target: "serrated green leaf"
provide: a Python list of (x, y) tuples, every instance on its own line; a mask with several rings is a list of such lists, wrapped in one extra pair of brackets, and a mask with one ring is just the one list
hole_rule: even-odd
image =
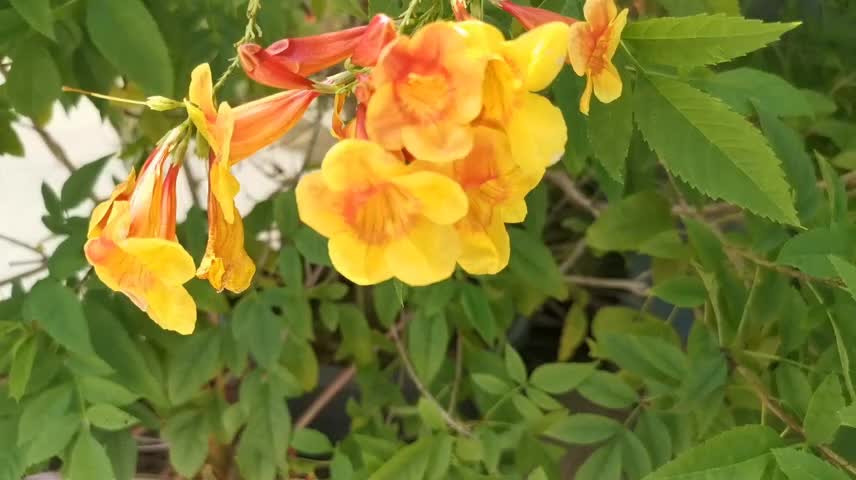
[(756, 105), (773, 115), (785, 117), (792, 116), (812, 116), (814, 112), (804, 95), (795, 87), (779, 76), (752, 68), (744, 67), (722, 72), (695, 82), (696, 85), (722, 100), (738, 113), (748, 116), (754, 113)]
[(829, 256), (838, 256), (844, 258), (852, 258), (856, 249), (856, 245), (852, 240), (853, 236), (856, 231), (852, 226), (844, 225), (834, 225), (828, 228), (815, 228), (798, 234), (790, 239), (782, 246), (777, 259), (777, 263), (794, 267), (812, 276), (830, 278), (838, 276), (838, 272), (829, 260)]
[(674, 18), (668, 17), (643, 20), (629, 23), (622, 34), (622, 39), (632, 50), (635, 57), (643, 62), (676, 66), (693, 66), (710, 65), (737, 58), (777, 40), (782, 34), (798, 26), (800, 23), (764, 23), (758, 20), (747, 19), (722, 15), (699, 15), (690, 17)]
[(795, 131), (780, 120), (766, 108), (757, 108), (761, 127), (775, 153), (782, 161), (782, 165), (790, 185), (794, 188), (796, 208), (800, 219), (805, 225), (814, 216), (820, 205), (821, 194), (816, 182), (817, 175), (812, 160), (806, 152), (803, 140)]
[(89, 0), (86, 6), (86, 28), (93, 43), (108, 61), (114, 65), (120, 73), (126, 74), (141, 86), (146, 93), (168, 96), (172, 95), (174, 72), (166, 44), (156, 22), (142, 0), (125, 0), (118, 2), (111, 0)]
[(651, 294), (656, 296), (678, 307), (689, 308), (697, 307), (705, 303), (707, 296), (707, 292), (702, 281), (697, 276), (676, 276), (659, 283), (652, 288)]
[(62, 84), (62, 78), (55, 62), (50, 52), (38, 41), (26, 41), (20, 43), (19, 47), (12, 52), (13, 65), (7, 76), (6, 89), (6, 95), (16, 111), (23, 115), (33, 118), (36, 123), (43, 123), (44, 119), (51, 114), (53, 104), (60, 96)]
[(595, 371), (596, 365), (593, 363), (549, 363), (537, 367), (532, 373), (530, 379), (531, 384), (540, 389), (548, 393), (557, 394), (565, 393), (576, 388), (588, 378)]
[(27, 22), (33, 29), (55, 41), (54, 21), (50, 0), (11, 0), (10, 2), (15, 9)]
[(751, 425), (734, 428), (719, 434), (695, 446), (678, 457), (644, 478), (644, 480), (674, 480), (692, 478), (691, 474), (710, 480), (729, 480), (737, 478), (761, 478), (761, 474), (765, 471), (771, 459), (771, 449), (783, 446), (783, 441), (776, 432), (768, 427), (759, 425)]
[(639, 399), (638, 393), (629, 385), (616, 374), (604, 371), (594, 371), (578, 388), (579, 394), (594, 404), (613, 409), (623, 409), (628, 408), (635, 404)]
[(610, 176), (616, 181), (623, 184), (626, 170), (626, 162), (633, 132), (633, 117), (632, 92), (626, 90), (618, 99), (607, 104), (599, 102), (593, 102), (589, 115), (588, 128), (588, 137), (594, 155)]
[(87, 420), (97, 427), (105, 430), (114, 431), (123, 430), (139, 423), (138, 419), (115, 406), (108, 404), (98, 404), (90, 406), (86, 411), (86, 416)]
[(71, 454), (69, 472), (71, 480), (106, 479), (110, 479), (114, 478), (111, 462), (103, 446), (95, 440), (88, 431), (84, 430), (79, 435)]
[(417, 314), (410, 323), (408, 327), (408, 348), (411, 360), (419, 378), (426, 385), (430, 385), (444, 362), (449, 340), (449, 332), (445, 317), (441, 315), (431, 315)]
[(724, 13), (730, 15), (740, 15), (740, 9), (738, 0), (658, 0), (668, 11), (670, 15), (677, 16), (682, 16), (695, 15), (703, 13)]
[(790, 190), (780, 163), (761, 134), (744, 118), (726, 108), (720, 101), (681, 82), (665, 78), (641, 77), (637, 84), (634, 109), (638, 125), (646, 140), (660, 156), (660, 160), (669, 171), (703, 193), (713, 198), (726, 200), (759, 215), (782, 223), (799, 224)]
[(846, 480), (850, 478), (847, 474), (808, 452), (801, 451), (794, 448), (785, 448), (781, 449), (774, 449), (773, 454), (780, 469), (782, 470), (789, 480)]
[(568, 416), (555, 421), (542, 434), (569, 444), (580, 444), (584, 445), (598, 443), (610, 439), (622, 430), (622, 424), (613, 419), (604, 416), (586, 413), (581, 413)]
[(73, 172), (65, 182), (61, 190), (61, 200), (63, 208), (67, 210), (71, 209), (77, 206), (87, 199), (92, 193), (96, 182), (108, 160), (112, 157), (112, 153), (82, 166)]
[(809, 402), (803, 423), (806, 439), (809, 443), (815, 445), (831, 443), (840, 425), (840, 420), (837, 413), (845, 406), (845, 402), (840, 381), (837, 375), (832, 374), (827, 376), (814, 392)]

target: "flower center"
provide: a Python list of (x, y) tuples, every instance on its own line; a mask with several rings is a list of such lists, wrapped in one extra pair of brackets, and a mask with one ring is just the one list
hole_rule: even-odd
[(445, 76), (439, 73), (434, 73), (425, 75), (411, 72), (398, 86), (397, 94), (405, 111), (418, 119), (431, 120), (443, 112), (446, 108), (450, 94)]
[(592, 32), (592, 37), (591, 52), (589, 56), (589, 67), (592, 73), (596, 75), (602, 71), (610, 59), (607, 58), (607, 54), (609, 47), (609, 28), (599, 32)]
[(383, 184), (350, 193), (346, 198), (344, 216), (347, 222), (353, 229), (360, 239), (370, 244), (383, 244), (407, 234), (418, 213), (418, 201), (405, 191), (391, 184)]

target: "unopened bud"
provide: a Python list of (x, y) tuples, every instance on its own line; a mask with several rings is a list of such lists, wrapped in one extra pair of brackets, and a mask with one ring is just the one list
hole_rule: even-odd
[(147, 98), (145, 103), (148, 108), (155, 111), (166, 111), (180, 108), (184, 108), (184, 103), (162, 96), (151, 96)]

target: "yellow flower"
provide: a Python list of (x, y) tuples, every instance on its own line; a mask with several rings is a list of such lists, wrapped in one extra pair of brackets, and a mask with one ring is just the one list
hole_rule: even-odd
[(484, 108), (480, 118), (481, 122), (503, 129), (508, 135), (512, 156), (525, 172), (536, 175), (548, 166), (558, 161), (564, 151), (567, 138), (567, 131), (561, 111), (545, 98), (533, 92), (543, 90), (553, 81), (560, 71), (566, 58), (569, 27), (562, 22), (552, 22), (537, 27), (513, 40), (505, 41), (497, 29), (483, 22), (461, 22), (460, 28), (467, 30), (471, 39), (487, 49), (493, 49), (493, 54), (487, 66), (484, 80), (483, 95)]
[[(510, 254), (510, 243), (505, 223), (523, 222), (527, 213), (525, 197), (540, 181), (542, 174), (525, 174), (512, 159), (508, 138), (503, 131), (479, 125), (475, 130), (475, 144), (469, 155), (450, 164), (435, 167), (460, 184), (468, 198), (469, 208), (467, 215), (454, 224), (461, 241), (462, 251), (458, 262), (464, 270), (473, 275), (495, 274), (507, 266)], [(430, 168), (430, 164), (423, 167)]]
[(469, 125), (480, 113), (482, 106), (482, 88), (485, 58), (476, 51), (468, 48), (467, 32), (452, 23), (436, 22), (421, 28), (413, 37), (401, 36), (384, 51), (371, 74), (371, 81), (375, 90), (367, 106), (366, 128), (369, 138), (390, 151), (406, 150), (416, 158), (438, 162), (449, 161), (466, 155), (472, 147), (473, 135)]
[(585, 22), (579, 22), (571, 25), (571, 35), (569, 53), (569, 60), (576, 74), (587, 77), (586, 86), (580, 101), (580, 111), (585, 114), (589, 112), (592, 93), (603, 103), (609, 103), (620, 97), (622, 90), (622, 81), (617, 69), (612, 63), (612, 59), (620, 42), (621, 33), (627, 22), (628, 9), (624, 9), (619, 13), (613, 0), (587, 0), (584, 6)]
[(457, 183), (438, 173), (419, 170), (404, 163), (400, 157), (386, 151), (377, 143), (356, 139), (347, 139), (338, 143), (328, 152), (319, 170), (302, 177), (296, 189), (297, 202), (301, 220), (328, 239), (330, 257), (337, 270), (353, 282), (363, 285), (378, 283), (393, 277), (411, 285), (427, 285), (447, 278), (453, 273), (460, 251), (460, 246), (453, 224), (467, 213), (467, 197)]
[(179, 167), (169, 161), (179, 131), (174, 129), (152, 153), (143, 166), (137, 179), (132, 171), (127, 180), (116, 187), (110, 198), (96, 207), (91, 218), (87, 242), (84, 248), (86, 257), (103, 283), (112, 290), (122, 292), (163, 328), (185, 334), (193, 333), (197, 314), (194, 301), (182, 285), (193, 277), (195, 267), (191, 257), (176, 240), (176, 183)]

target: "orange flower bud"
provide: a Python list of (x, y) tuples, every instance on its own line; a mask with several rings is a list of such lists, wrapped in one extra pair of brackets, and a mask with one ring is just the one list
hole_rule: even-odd
[(513, 16), (528, 30), (544, 24), (557, 21), (571, 25), (579, 21), (573, 18), (567, 17), (551, 11), (535, 7), (531, 7), (519, 5), (507, 0), (500, 1), (499, 6)]

